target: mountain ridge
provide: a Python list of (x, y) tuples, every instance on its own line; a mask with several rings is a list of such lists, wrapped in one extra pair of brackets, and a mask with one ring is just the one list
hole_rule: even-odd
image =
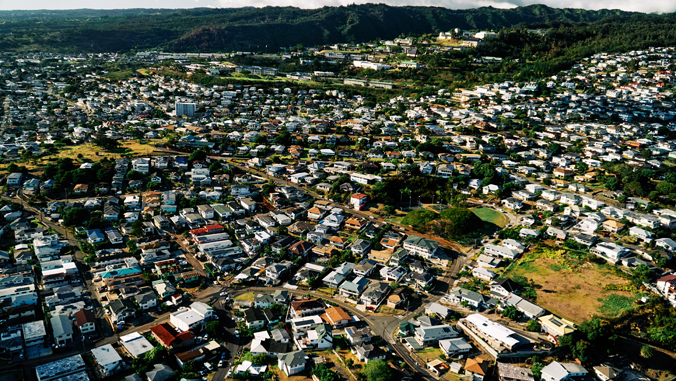
[(413, 6), (391, 6), (383, 4), (363, 4), (309, 9), (290, 7), (236, 8), (205, 8), (170, 10), (160, 9), (93, 10), (89, 9), (54, 11), (0, 11), (0, 49), (22, 51), (39, 50), (59, 52), (93, 52), (159, 49), (181, 52), (223, 52), (237, 50), (264, 50), (266, 45), (273, 50), (298, 44), (313, 45), (343, 42), (363, 42), (379, 39), (391, 39), (400, 35), (436, 33), (454, 28), (469, 29), (499, 29), (518, 26), (591, 23), (613, 18), (626, 19), (642, 13), (614, 10), (589, 10), (566, 8), (553, 8), (543, 5), (533, 5), (508, 9), (488, 7), (456, 10), (439, 7)]

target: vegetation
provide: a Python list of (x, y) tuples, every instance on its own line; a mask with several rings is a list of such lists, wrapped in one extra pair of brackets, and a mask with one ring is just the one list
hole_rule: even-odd
[[(456, 27), (467, 29), (495, 29), (533, 23), (556, 23), (564, 25), (579, 22), (595, 22), (609, 16), (628, 17), (631, 13), (614, 10), (587, 11), (576, 9), (555, 9), (540, 5), (511, 9), (481, 8), (469, 10), (454, 10), (438, 7), (393, 7), (381, 4), (304, 9), (285, 7), (222, 9), (166, 10), (156, 9), (43, 11), (8, 11), (0, 13), (0, 49), (17, 51), (26, 50), (82, 52), (145, 50), (157, 48), (169, 51), (201, 51), (262, 50), (264, 46), (315, 45), (347, 41), (352, 42), (370, 41), (379, 38), (394, 38), (402, 34), (422, 34), (437, 30), (447, 31)], [(667, 18), (654, 17), (646, 21), (656, 23)], [(569, 41), (575, 36), (564, 36)]]
[(365, 376), (367, 381), (392, 381), (393, 379), (392, 371), (386, 362), (380, 360), (370, 361), (370, 362), (363, 366), (362, 370), (362, 374)]
[(411, 211), (401, 220), (402, 224), (411, 226), (416, 230), (425, 233), (433, 234), (444, 237), (457, 239), (465, 236), (470, 232), (477, 230), (477, 227), (482, 226), (483, 222), (471, 211), (466, 208), (449, 208), (444, 210), (439, 214), (429, 210), (423, 209)]

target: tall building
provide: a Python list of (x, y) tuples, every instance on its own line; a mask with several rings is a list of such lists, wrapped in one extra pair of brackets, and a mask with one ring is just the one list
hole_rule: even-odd
[(175, 112), (176, 116), (186, 115), (189, 116), (193, 116), (196, 110), (196, 104), (194, 103), (188, 103), (178, 102), (179, 101), (175, 102)]

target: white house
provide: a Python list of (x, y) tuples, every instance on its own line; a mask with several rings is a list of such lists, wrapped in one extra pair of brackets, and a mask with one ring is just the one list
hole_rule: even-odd
[(303, 371), (305, 367), (306, 362), (305, 357), (306, 356), (304, 351), (295, 351), (297, 352), (292, 352), (278, 355), (278, 365), (279, 369), (283, 371), (289, 377), (293, 375)]
[(541, 381), (562, 381), (567, 380), (573, 377), (581, 377), (586, 376), (588, 372), (585, 368), (580, 365), (576, 363), (561, 363), (554, 361), (543, 368), (541, 372)]
[(124, 362), (119, 353), (115, 350), (111, 344), (107, 344), (93, 349), (92, 348), (91, 352), (97, 364), (98, 364), (104, 375), (108, 376), (119, 370), (123, 369)]

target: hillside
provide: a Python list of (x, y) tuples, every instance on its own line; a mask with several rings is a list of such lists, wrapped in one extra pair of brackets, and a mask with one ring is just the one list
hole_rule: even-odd
[(464, 10), (454, 10), (437, 7), (394, 7), (381, 4), (367, 4), (313, 9), (302, 9), (290, 7), (172, 10), (153, 9), (46, 11), (0, 11), (0, 49), (20, 51), (91, 52), (160, 49), (171, 51), (203, 51), (264, 50), (266, 44), (271, 50), (300, 44), (312, 45), (342, 42), (362, 42), (382, 38), (389, 39), (404, 34), (436, 33), (458, 27), (464, 29), (495, 29), (524, 25), (547, 26), (597, 22), (610, 19), (626, 19), (638, 14), (616, 10), (591, 11), (578, 9), (559, 9), (538, 5), (508, 9), (499, 9), (488, 7)]

